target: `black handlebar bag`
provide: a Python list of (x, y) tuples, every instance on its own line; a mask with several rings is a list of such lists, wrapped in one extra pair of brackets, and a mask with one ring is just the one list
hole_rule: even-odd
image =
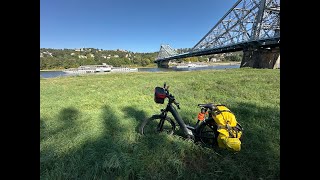
[(160, 87), (157, 87), (155, 88), (154, 101), (159, 104), (163, 104), (166, 97), (166, 93), (164, 88)]

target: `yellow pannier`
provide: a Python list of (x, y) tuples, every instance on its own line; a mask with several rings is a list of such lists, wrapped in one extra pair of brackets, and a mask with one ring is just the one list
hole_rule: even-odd
[(218, 146), (221, 148), (226, 148), (230, 150), (239, 151), (241, 150), (241, 143), (240, 139), (242, 134), (242, 128), (240, 124), (237, 121), (234, 114), (224, 105), (216, 105), (217, 108), (213, 110), (212, 116), (216, 123), (217, 123), (218, 127), (217, 132), (218, 130), (219, 134), (217, 138)]

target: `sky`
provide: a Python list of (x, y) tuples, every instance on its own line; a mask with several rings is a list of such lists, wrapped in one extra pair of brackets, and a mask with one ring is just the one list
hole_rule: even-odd
[(94, 48), (106, 50), (112, 50), (121, 49), (141, 53), (156, 52), (160, 50), (161, 44), (169, 44), (173, 49), (186, 48), (191, 48), (199, 42), (217, 23), (236, 2), (238, 0), (40, 0), (40, 48), (68, 49), (81, 48)]

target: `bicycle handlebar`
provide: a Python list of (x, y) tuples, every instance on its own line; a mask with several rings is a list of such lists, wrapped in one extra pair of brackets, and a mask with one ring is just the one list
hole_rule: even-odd
[(174, 104), (178, 107), (176, 108), (180, 109), (180, 103), (176, 101), (175, 97), (171, 94), (170, 95), (169, 91), (167, 91), (168, 95), (167, 96), (169, 100), (169, 102), (175, 103)]
[(171, 101), (172, 102), (176, 105), (179, 110), (180, 108), (180, 106), (179, 102), (176, 101), (173, 95), (169, 93), (169, 86), (166, 85), (166, 81), (164, 84), (164, 88), (166, 91), (167, 96), (169, 99), (169, 103)]

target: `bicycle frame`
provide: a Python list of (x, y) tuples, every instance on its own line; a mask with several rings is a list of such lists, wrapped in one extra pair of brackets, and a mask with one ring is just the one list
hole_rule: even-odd
[[(231, 118), (226, 120), (222, 117), (226, 124), (221, 123), (219, 117), (216, 117), (221, 113), (227, 111), (233, 113), (227, 109), (221, 109), (217, 106), (223, 106), (225, 105), (211, 103), (199, 104), (197, 105), (201, 108), (201, 112), (198, 115), (198, 120), (195, 126), (190, 125), (185, 123), (176, 108), (180, 109), (180, 104), (176, 101), (174, 96), (168, 92), (169, 86), (164, 85), (163, 90), (160, 86), (155, 88), (154, 101), (159, 104), (164, 104), (165, 99), (168, 98), (166, 108), (162, 109), (160, 114), (155, 114), (151, 117), (144, 120), (141, 125), (139, 130), (142, 135), (148, 134), (164, 132), (170, 135), (174, 134), (175, 128), (177, 126), (176, 121), (179, 126), (181, 131), (183, 131), (185, 137), (194, 141), (195, 142), (200, 142), (208, 146), (212, 147), (218, 145), (220, 148), (220, 141), (223, 137), (220, 136), (220, 128), (228, 129), (229, 135), (233, 138), (238, 138), (238, 132), (241, 132), (238, 141), (232, 141), (238, 139), (230, 139), (231, 143), (234, 143), (234, 150), (240, 150), (240, 146), (241, 142), (239, 142), (243, 129), (239, 123), (232, 127), (228, 126), (228, 120), (236, 120)], [(159, 122), (155, 132), (153, 121)], [(168, 117), (168, 111), (173, 115), (174, 120), (170, 117)], [(146, 126), (149, 122), (149, 127), (144, 130)], [(149, 129), (151, 132), (147, 133)], [(176, 107), (172, 106), (176, 104)], [(225, 135), (227, 139), (229, 137)], [(221, 137), (219, 140), (219, 136)]]
[(183, 131), (186, 136), (194, 136), (193, 132), (190, 131), (187, 127), (187, 126), (176, 109), (172, 104), (173, 102), (173, 100), (169, 99), (169, 103), (167, 104), (166, 108), (161, 110), (162, 111), (161, 116), (164, 119), (161, 121), (160, 122), (160, 127), (161, 129), (165, 118), (167, 117), (167, 113), (170, 112)]

